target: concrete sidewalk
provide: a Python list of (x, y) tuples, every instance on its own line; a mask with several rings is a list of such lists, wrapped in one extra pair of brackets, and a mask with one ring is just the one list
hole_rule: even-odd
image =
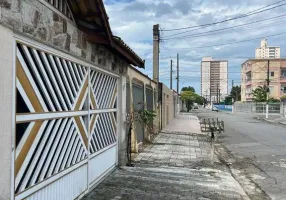
[(162, 130), (162, 132), (169, 132), (176, 133), (174, 132), (185, 133), (196, 133), (200, 134), (201, 132), (200, 126), (198, 118), (190, 113), (181, 113), (169, 123), (167, 127)]
[(279, 116), (281, 115), (269, 115), (268, 119), (267, 120), (265, 115), (260, 115), (256, 118), (258, 119), (267, 121), (272, 123), (276, 123), (286, 125), (286, 118), (284, 117)]
[(212, 158), (210, 140), (207, 135), (191, 133), (187, 131), (196, 131), (200, 130), (199, 120), (195, 117), (190, 115), (180, 115), (177, 119), (173, 120), (165, 130), (164, 128), (164, 133), (160, 133), (154, 141), (141, 153), (138, 156), (135, 160), (135, 168), (124, 167), (114, 172), (88, 195), (84, 197), (84, 200), (96, 200), (94, 199), (115, 200), (119, 199), (126, 200), (154, 200), (186, 200), (229, 199), (249, 199), (237, 181), (234, 179), (226, 166), (220, 162), (216, 156)]

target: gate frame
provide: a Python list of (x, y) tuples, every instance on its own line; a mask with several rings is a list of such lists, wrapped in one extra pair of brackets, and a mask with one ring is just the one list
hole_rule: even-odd
[[(15, 147), (16, 139), (16, 119), (17, 115), (16, 110), (16, 72), (17, 46), (17, 42), (45, 52), (79, 64), (84, 66), (88, 68), (88, 81), (90, 80), (90, 70), (94, 69), (101, 73), (103, 73), (116, 78), (117, 90), (117, 94), (116, 109), (102, 109), (92, 112), (89, 108), (87, 112), (88, 117), (88, 121), (90, 121), (90, 114), (108, 113), (112, 113), (116, 112), (116, 138), (117, 140), (114, 146), (110, 146), (107, 148), (101, 149), (104, 151), (100, 151), (96, 155), (92, 155), (92, 157), (96, 157), (98, 155), (115, 146), (116, 146), (116, 161), (114, 167), (110, 168), (106, 171), (99, 177), (93, 181), (91, 185), (89, 183), (89, 168), (90, 154), (89, 150), (91, 145), (88, 145), (88, 150), (86, 159), (63, 171), (56, 175), (52, 176), (40, 183), (18, 194), (18, 195), (25, 194), (28, 190), (30, 194), (25, 197), (25, 198), (37, 192), (68, 174), (81, 166), (85, 164), (87, 165), (87, 188), (76, 198), (79, 198), (90, 192), (91, 189), (95, 187), (103, 181), (105, 177), (109, 175), (118, 165), (119, 151), (118, 152), (119, 144), (119, 137), (121, 125), (122, 117), (120, 114), (122, 105), (118, 104), (122, 101), (122, 91), (121, 89), (122, 79), (121, 80), (122, 75), (118, 75), (101, 68), (97, 64), (89, 62), (85, 60), (74, 55), (71, 55), (66, 52), (60, 50), (45, 43), (42, 43), (31, 38), (20, 34), (13, 31), (13, 64), (12, 68), (13, 74), (12, 81), (13, 79), (12, 88), (12, 99), (12, 131), (11, 140), (12, 138), (11, 153), (11, 200), (16, 200), (15, 187), (15, 176), (14, 172), (15, 164), (15, 155), (16, 151)], [(88, 90), (88, 104), (90, 101), (90, 92)], [(88, 89), (90, 90), (90, 83), (88, 82)], [(88, 133), (90, 133), (90, 127), (88, 125)], [(90, 138), (90, 134), (88, 136), (88, 142)], [(80, 116), (86, 116), (85, 114)]]

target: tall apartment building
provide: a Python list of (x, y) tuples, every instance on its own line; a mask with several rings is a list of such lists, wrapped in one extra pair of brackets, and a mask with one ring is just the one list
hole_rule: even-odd
[(203, 59), (202, 57), (201, 68), (201, 96), (205, 97), (209, 102), (218, 102), (219, 100), (223, 100), (228, 93), (228, 61), (222, 60), (215, 60), (211, 57), (204, 57)]
[(255, 58), (259, 59), (268, 58), (280, 58), (280, 47), (276, 46), (278, 47), (272, 46), (268, 46), (267, 42), (267, 38), (266, 40), (265, 38), (261, 40), (261, 44), (259, 48), (256, 48)]
[(241, 101), (252, 101), (252, 91), (259, 86), (266, 85), (267, 74), (268, 60), (270, 61), (269, 64), (270, 73), (269, 74), (270, 81), (269, 88), (270, 92), (269, 96), (278, 100), (282, 95), (286, 95), (286, 59), (279, 59), (250, 59), (246, 61), (242, 64), (241, 71)]

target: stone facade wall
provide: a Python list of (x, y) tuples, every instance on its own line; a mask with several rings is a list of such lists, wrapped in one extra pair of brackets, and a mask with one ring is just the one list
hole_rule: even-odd
[(84, 33), (77, 28), (73, 22), (55, 12), (38, 0), (0, 0), (0, 23), (14, 31), (60, 50), (91, 63), (93, 63), (104, 69), (117, 74), (124, 75), (127, 73), (127, 63), (120, 58), (109, 51), (104, 47), (102, 45), (92, 44), (87, 41), (85, 33)]

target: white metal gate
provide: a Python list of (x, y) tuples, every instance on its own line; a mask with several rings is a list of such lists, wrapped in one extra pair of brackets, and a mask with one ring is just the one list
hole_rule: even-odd
[(90, 66), (86, 66), (76, 61), (17, 42), (16, 55), (16, 116), (14, 178), (15, 199), (68, 200), (75, 199), (86, 191), (107, 173), (114, 168), (117, 162), (117, 77), (111, 74), (100, 71)]

